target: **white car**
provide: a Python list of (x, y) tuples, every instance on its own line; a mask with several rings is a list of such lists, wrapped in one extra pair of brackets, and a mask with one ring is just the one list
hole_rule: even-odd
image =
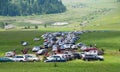
[(5, 55), (7, 57), (11, 57), (15, 55), (15, 53), (11, 51), (10, 52), (6, 52)]
[(45, 49), (40, 49), (40, 50), (36, 52), (36, 54), (41, 55), (42, 55), (46, 52), (48, 51)]
[(41, 60), (39, 58), (32, 54), (27, 54), (23, 55), (17, 55), (13, 57), (9, 58), (15, 61), (16, 62), (33, 62)]
[(41, 38), (35, 38), (32, 40), (37, 41), (41, 40), (39, 39)]
[(23, 42), (22, 44), (23, 46), (27, 46), (28, 44), (28, 42)]
[(52, 60), (54, 56), (60, 56), (58, 57), (63, 58), (67, 60), (67, 54), (57, 54), (55, 55), (54, 55), (47, 57), (48, 60)]
[(27, 54), (25, 55), (26, 61), (35, 62), (40, 60), (36, 55), (32, 54)]
[(72, 45), (71, 47), (72, 49), (76, 49), (77, 47), (77, 45)]
[(55, 54), (57, 55), (53, 55), (46, 58), (49, 60), (52, 60), (54, 56), (59, 56), (61, 58), (65, 59), (67, 61), (72, 59), (72, 57), (68, 54)]
[(71, 48), (71, 44), (64, 44), (64, 48), (65, 48), (68, 49), (66, 48)]
[(25, 62), (26, 60), (25, 56), (23, 55), (17, 55), (11, 58), (10, 59), (14, 60), (16, 62)]
[(34, 52), (36, 52), (40, 50), (40, 46), (34, 46), (32, 50)]

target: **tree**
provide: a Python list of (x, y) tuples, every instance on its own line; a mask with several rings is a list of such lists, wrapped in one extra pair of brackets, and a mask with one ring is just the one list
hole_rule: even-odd
[(120, 2), (120, 0), (117, 0), (117, 2)]
[(44, 24), (44, 27), (47, 28), (47, 26), (48, 25)]
[(35, 14), (50, 14), (53, 13), (51, 14), (56, 13), (61, 13), (66, 11), (66, 7), (63, 5), (61, 0), (0, 0), (0, 15), (5, 16), (23, 16)]
[(39, 26), (35, 25), (35, 29), (38, 29), (38, 27)]

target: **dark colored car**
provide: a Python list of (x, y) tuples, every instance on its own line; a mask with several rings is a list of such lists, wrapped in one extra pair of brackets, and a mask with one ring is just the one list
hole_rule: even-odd
[(83, 57), (83, 60), (86, 61), (96, 60), (103, 61), (104, 60), (103, 56), (95, 55), (85, 55), (85, 57)]
[(78, 53), (73, 53), (74, 59), (81, 59), (82, 57), (83, 56)]
[(0, 62), (13, 62), (15, 61), (11, 59), (6, 57), (0, 57)]
[(66, 62), (66, 60), (65, 59), (60, 57), (61, 56), (52, 56), (52, 58), (44, 61), (45, 62)]

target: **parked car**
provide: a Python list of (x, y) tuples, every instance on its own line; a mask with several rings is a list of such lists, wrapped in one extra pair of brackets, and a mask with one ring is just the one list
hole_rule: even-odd
[(74, 59), (81, 59), (82, 57), (83, 56), (79, 53), (73, 53)]
[(36, 55), (32, 54), (27, 54), (25, 55), (26, 61), (32, 62), (35, 62), (40, 60)]
[(36, 54), (41, 55), (45, 54), (47, 51), (47, 49), (40, 49), (40, 50), (36, 52)]
[(85, 57), (86, 53), (84, 52), (80, 52), (80, 54), (82, 57), (83, 59)]
[(21, 40), (21, 44), (24, 46), (27, 46), (28, 44), (28, 42), (22, 41)]
[(46, 58), (49, 59), (50, 59), (54, 57), (55, 56), (59, 56), (60, 58), (64, 58), (66, 61), (70, 59), (69, 58), (68, 54), (55, 54), (57, 55), (53, 55)]
[(32, 50), (34, 52), (36, 52), (40, 50), (40, 46), (34, 46)]
[(11, 57), (15, 55), (15, 53), (11, 51), (10, 52), (6, 52), (5, 55), (7, 57)]
[(15, 61), (7, 57), (0, 57), (0, 62), (13, 62)]
[(39, 39), (41, 38), (35, 38), (32, 40), (37, 41), (41, 40)]
[(74, 59), (74, 55), (73, 54), (71, 51), (66, 51), (63, 53), (68, 55), (67, 56), (68, 60), (73, 60)]
[(16, 55), (16, 56), (9, 58), (15, 61), (16, 62), (25, 62), (26, 60), (25, 56), (23, 55)]
[(84, 55), (86, 56), (82, 59), (85, 61), (96, 60), (98, 60), (103, 61), (104, 59), (104, 57), (99, 55)]
[(45, 62), (66, 62), (66, 60), (65, 59), (60, 57), (61, 56), (51, 56), (50, 58), (44, 61)]
[(72, 44), (64, 44), (64, 48), (67, 49), (71, 48)]

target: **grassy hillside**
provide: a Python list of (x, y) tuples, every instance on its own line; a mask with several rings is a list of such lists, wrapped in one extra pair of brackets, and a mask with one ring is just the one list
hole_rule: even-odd
[(112, 9), (106, 14), (101, 14), (100, 17), (97, 18), (92, 21), (91, 21), (89, 25), (84, 28), (87, 29), (101, 29), (114, 30), (119, 30), (120, 26), (120, 12), (119, 5), (120, 3), (116, 3), (116, 5), (110, 8), (114, 8)]
[[(16, 28), (11, 30), (8, 30), (0, 29), (0, 56), (4, 56), (5, 52), (15, 49), (17, 50), (17, 53), (21, 53), (19, 52), (24, 48), (26, 48), (19, 43), (22, 41), (26, 41), (30, 44), (27, 46), (26, 47), (31, 49), (33, 46), (37, 45), (41, 45), (43, 44), (43, 40), (40, 36), (45, 33), (48, 32), (59, 31), (63, 31), (84, 30), (103, 30), (101, 31), (89, 33), (86, 33), (80, 36), (81, 39), (78, 41), (76, 42), (82, 42), (86, 44), (86, 45), (95, 44), (96, 44), (98, 48), (106, 50), (105, 51), (105, 56), (104, 54), (105, 61), (100, 62), (98, 61), (92, 62), (94, 61), (89, 62), (85, 62), (81, 60), (75, 60), (64, 63), (57, 63), (57, 67), (54, 67), (54, 63), (50, 63), (36, 62), (32, 63), (28, 62), (22, 63), (17, 62), (15, 63), (0, 63), (0, 72), (48, 72), (116, 72), (120, 71), (120, 67), (119, 69), (120, 63), (120, 52), (117, 50), (120, 49), (120, 31), (113, 31), (116, 30), (120, 30), (120, 12), (119, 5), (120, 3), (114, 2), (117, 0), (62, 0), (65, 5), (66, 7), (67, 5), (67, 10), (65, 13), (44, 15), (23, 16), (9, 17), (10, 16), (3, 17), (5, 16), (0, 16), (0, 23), (3, 22), (11, 24), (16, 25)], [(70, 23), (68, 25), (60, 26), (50, 26), (55, 22), (66, 22)], [(34, 39), (33, 38), (37, 37), (41, 38), (39, 39), (41, 40), (36, 42), (32, 40)], [(21, 29), (25, 27), (26, 26), (31, 26), (32, 29), (27, 29), (29, 30)], [(35, 25), (39, 25), (39, 29), (37, 30), (33, 29)], [(47, 24), (47, 28), (44, 28), (44, 24)], [(80, 25), (81, 23), (85, 24), (81, 26)], [(30, 50), (29, 53), (31, 53)]]
[[(42, 43), (43, 41), (41, 37), (41, 41), (36, 42), (32, 40), (36, 37), (39, 37), (40, 38), (43, 33), (44, 33), (46, 32), (36, 31), (1, 31), (0, 34), (0, 55), (4, 55), (6, 53), (4, 52), (10, 51), (14, 49), (16, 49), (18, 53), (20, 53), (22, 49), (26, 48), (30, 48), (36, 45), (38, 46), (44, 44)], [(21, 41), (27, 41), (29, 44), (29, 46), (25, 47), (21, 45)]]
[[(120, 21), (119, 23), (120, 16), (119, 3), (115, 2), (115, 0), (62, 0), (64, 4), (67, 8), (67, 11), (64, 13), (55, 14), (51, 14), (47, 15), (48, 14), (43, 15), (39, 15), (25, 16), (8, 17), (8, 16), (6, 17), (0, 16), (0, 21), (5, 22), (9, 22), (7, 23), (12, 24), (20, 27), (17, 27), (20, 29), (21, 27), (28, 26), (32, 26), (39, 25), (40, 28), (44, 29), (44, 24), (48, 24), (46, 25), (50, 27), (48, 28), (51, 29), (54, 27), (59, 27), (63, 28), (61, 30), (64, 28), (70, 28), (67, 30), (74, 30), (75, 27), (76, 30), (80, 30), (81, 28), (80, 24), (84, 22), (87, 22), (84, 27), (84, 29), (106, 29), (115, 30), (119, 30), (119, 25)], [(51, 24), (55, 23), (56, 22), (66, 22), (70, 23), (68, 25), (60, 26), (52, 26)]]
[[(26, 47), (31, 49), (33, 46), (38, 45), (42, 45), (43, 43), (43, 38), (42, 40), (41, 35), (49, 31), (36, 31), (32, 30), (34, 31), (1, 31), (0, 34), (0, 55), (2, 55), (3, 56), (5, 52), (15, 49), (16, 49), (19, 54), (20, 52), (23, 48), (27, 48)], [(99, 31), (101, 32), (86, 33), (81, 36), (80, 35), (81, 39), (78, 41), (76, 42), (82, 42), (88, 45), (89, 46), (91, 44), (97, 44), (97, 47), (103, 49), (112, 51), (110, 50), (117, 51), (118, 51), (120, 44), (119, 46), (120, 42), (120, 32), (118, 31)], [(29, 45), (25, 47), (20, 44), (21, 41), (26, 41), (30, 44)], [(32, 40), (36, 37), (39, 37), (40, 39), (41, 40), (36, 42)]]
[(93, 45), (96, 44), (98, 48), (109, 50), (116, 50), (116, 51), (120, 49), (119, 47), (120, 45), (119, 46), (120, 42), (120, 36), (119, 38), (120, 34), (119, 35), (120, 32), (118, 31), (102, 31), (98, 32), (88, 33), (82, 35), (81, 38), (82, 39), (77, 42), (81, 42), (80, 41), (88, 45), (93, 44)]
[[(50, 71), (48, 72), (89, 72), (116, 72), (120, 70), (119, 68), (120, 62), (120, 52), (118, 52), (120, 40), (120, 32), (118, 31), (99, 31), (101, 32), (86, 33), (79, 37), (82, 39), (77, 42), (82, 42), (88, 45), (96, 43), (97, 45), (97, 47), (105, 49), (105, 56), (104, 54), (105, 61), (100, 62), (98, 61), (92, 62), (94, 61), (89, 62), (85, 62), (81, 60), (75, 60), (64, 63), (57, 63), (57, 67), (54, 67), (54, 63), (46, 63), (40, 62), (32, 63), (28, 62), (22, 63), (17, 62), (15, 63), (0, 63), (0, 72), (19, 72), (37, 72), (39, 71), (46, 72)], [(46, 32), (47, 31), (1, 31), (0, 34), (0, 57), (1, 55), (3, 56), (5, 52), (11, 50), (15, 48), (17, 49), (17, 53), (19, 53), (21, 49), (25, 48), (19, 44), (21, 40), (29, 42), (30, 45), (27, 47), (33, 47), (34, 45), (38, 45), (42, 44), (42, 38), (40, 41), (36, 42), (33, 41), (33, 38), (36, 37), (41, 37), (39, 36)]]

